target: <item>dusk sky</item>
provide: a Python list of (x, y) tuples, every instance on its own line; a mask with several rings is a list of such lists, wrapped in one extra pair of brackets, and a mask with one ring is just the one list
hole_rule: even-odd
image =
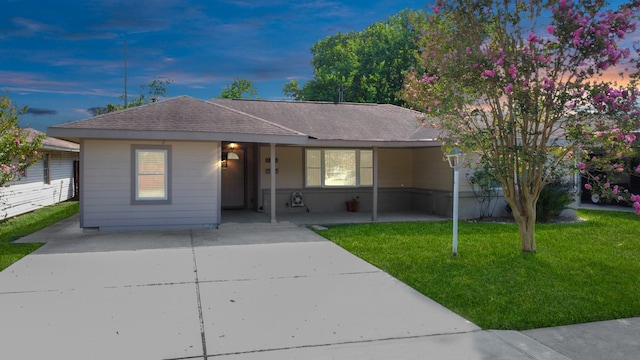
[(87, 109), (122, 102), (119, 96), (124, 93), (124, 73), (123, 48), (125, 37), (127, 44), (128, 93), (132, 98), (138, 95), (141, 86), (155, 79), (171, 79), (173, 83), (168, 86), (169, 96), (189, 95), (204, 100), (218, 96), (223, 88), (237, 77), (252, 81), (257, 88), (259, 97), (270, 100), (285, 99), (281, 89), (289, 79), (298, 79), (302, 84), (312, 76), (310, 47), (318, 40), (340, 32), (359, 31), (376, 21), (382, 21), (406, 8), (424, 9), (425, 0), (390, 1), (386, 0), (322, 0), (300, 1), (272, 0), (233, 0), (211, 1), (167, 0), (134, 1), (126, 0), (48, 1), (42, 0), (0, 0), (0, 94), (8, 94), (18, 106), (28, 105), (31, 111), (21, 117), (21, 125), (45, 131), (47, 126), (92, 117)]
[[(57, 0), (0, 0), (0, 94), (8, 94), (18, 106), (28, 105), (31, 111), (21, 117), (20, 125), (45, 131), (47, 126), (88, 118), (93, 115), (87, 109), (105, 106), (109, 103), (122, 104), (120, 97), (124, 92), (124, 43), (126, 38), (128, 93), (130, 98), (139, 96), (140, 87), (156, 79), (173, 81), (167, 88), (170, 96), (188, 95), (205, 100), (218, 96), (226, 84), (231, 84), (235, 78), (243, 78), (253, 82), (261, 98), (269, 100), (286, 100), (281, 89), (288, 80), (298, 79), (301, 84), (312, 78), (310, 47), (319, 40), (341, 32), (360, 31), (372, 23), (385, 20), (406, 8), (420, 10), (434, 0), (321, 0), (299, 1), (273, 0), (221, 0), (217, 1), (165, 0), (87, 0), (83, 1)], [(640, 30), (626, 39), (625, 47), (640, 39)]]

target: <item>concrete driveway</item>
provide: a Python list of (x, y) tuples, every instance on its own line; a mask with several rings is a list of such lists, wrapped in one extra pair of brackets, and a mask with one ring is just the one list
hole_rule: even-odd
[(305, 228), (290, 224), (232, 225), (216, 230), (106, 234), (85, 234), (70, 220), (26, 238), (22, 242), (49, 240), (45, 246), (0, 273), (0, 357), (4, 359), (256, 359), (485, 359), (567, 359), (520, 333), (485, 331), (379, 270)]

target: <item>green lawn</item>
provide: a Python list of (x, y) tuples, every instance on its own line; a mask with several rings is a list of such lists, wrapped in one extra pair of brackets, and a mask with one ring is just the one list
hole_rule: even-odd
[(39, 243), (25, 244), (11, 244), (12, 241), (37, 231), (71, 216), (75, 214), (79, 211), (79, 205), (77, 201), (69, 201), (50, 206), (22, 215), (2, 221), (0, 221), (0, 272), (15, 262), (39, 248), (44, 244)]
[(336, 226), (318, 233), (380, 268), (424, 294), (456, 312), (485, 329), (509, 329), (518, 330), (640, 316), (640, 216), (629, 213), (579, 210), (579, 216), (587, 221), (575, 223), (553, 224), (541, 224), (536, 226), (537, 254), (521, 254), (516, 225), (506, 224), (460, 222), (459, 227), (459, 256), (451, 257), (452, 222), (373, 224)]

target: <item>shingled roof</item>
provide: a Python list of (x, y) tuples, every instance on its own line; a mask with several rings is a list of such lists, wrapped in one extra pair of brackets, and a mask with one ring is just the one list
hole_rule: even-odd
[[(59, 151), (75, 152), (79, 152), (80, 148), (79, 144), (56, 138), (47, 136), (46, 135), (41, 144), (40, 149), (44, 150)], [(26, 128), (25, 130), (29, 132), (29, 139), (33, 139), (35, 136), (44, 135), (44, 133), (32, 128)]]
[(434, 145), (435, 132), (420, 126), (421, 113), (391, 105), (340, 103), (215, 99), (204, 101), (185, 96), (175, 98), (51, 127), (47, 130), (50, 135), (68, 139), (91, 138), (105, 138), (236, 141), (269, 142), (295, 144), (304, 144), (335, 141), (368, 143), (391, 142), (410, 143), (414, 144), (429, 142)]
[(437, 132), (420, 126), (424, 114), (393, 105), (380, 104), (309, 102), (271, 101), (236, 99), (211, 99), (210, 102), (256, 116), (269, 121), (306, 134), (314, 139), (325, 140), (374, 141), (387, 141), (432, 140), (437, 137)]

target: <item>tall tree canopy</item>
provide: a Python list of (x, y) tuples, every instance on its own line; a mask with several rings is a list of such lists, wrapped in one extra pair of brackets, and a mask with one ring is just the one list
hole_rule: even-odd
[[(126, 104), (119, 105), (111, 103), (104, 108), (96, 107), (98, 108), (90, 108), (89, 111), (96, 115), (122, 110), (127, 108), (131, 108), (162, 100), (168, 96), (167, 86), (171, 84), (172, 80), (168, 79), (164, 80), (160, 79), (155, 79), (148, 84), (145, 84), (140, 86), (139, 96), (137, 98), (127, 99)], [(124, 101), (124, 94), (120, 98)]]
[[(542, 188), (553, 178), (555, 172), (574, 168), (575, 155), (584, 157), (578, 168), (597, 167), (605, 170), (624, 171), (624, 164), (618, 159), (629, 153), (636, 138), (632, 131), (640, 127), (639, 92), (636, 72), (627, 86), (618, 86), (601, 75), (615, 67), (621, 72), (628, 72), (622, 64), (631, 60), (630, 49), (622, 47), (621, 42), (636, 29), (639, 1), (623, 4), (613, 10), (600, 0), (528, 0), (451, 0), (437, 4), (425, 24), (420, 42), (422, 71), (412, 71), (407, 78), (403, 96), (413, 107), (429, 114), (434, 126), (443, 130), (442, 138), (448, 150), (454, 146), (479, 154), (481, 163), (490, 168), (495, 178), (501, 185), (519, 228), (522, 251), (536, 251), (535, 234), (536, 204)], [(640, 207), (640, 197), (617, 188), (618, 195)], [(640, 167), (626, 170), (640, 172)]]
[(255, 99), (259, 99), (257, 89), (251, 81), (244, 79), (240, 78), (236, 78), (231, 85), (227, 84), (224, 89), (220, 92), (219, 98), (238, 99), (244, 98)]
[(397, 95), (401, 89), (406, 72), (419, 65), (414, 55), (418, 50), (417, 40), (420, 34), (410, 19), (422, 19), (421, 11), (404, 10), (385, 21), (377, 22), (358, 32), (340, 33), (320, 40), (312, 46), (311, 51), (313, 55), (314, 79), (307, 81), (301, 89), (295, 80), (286, 84), (284, 90), (285, 95), (290, 96), (297, 100), (324, 101), (338, 101), (340, 87), (344, 88), (344, 101), (367, 103), (387, 103), (400, 105), (405, 102)]

